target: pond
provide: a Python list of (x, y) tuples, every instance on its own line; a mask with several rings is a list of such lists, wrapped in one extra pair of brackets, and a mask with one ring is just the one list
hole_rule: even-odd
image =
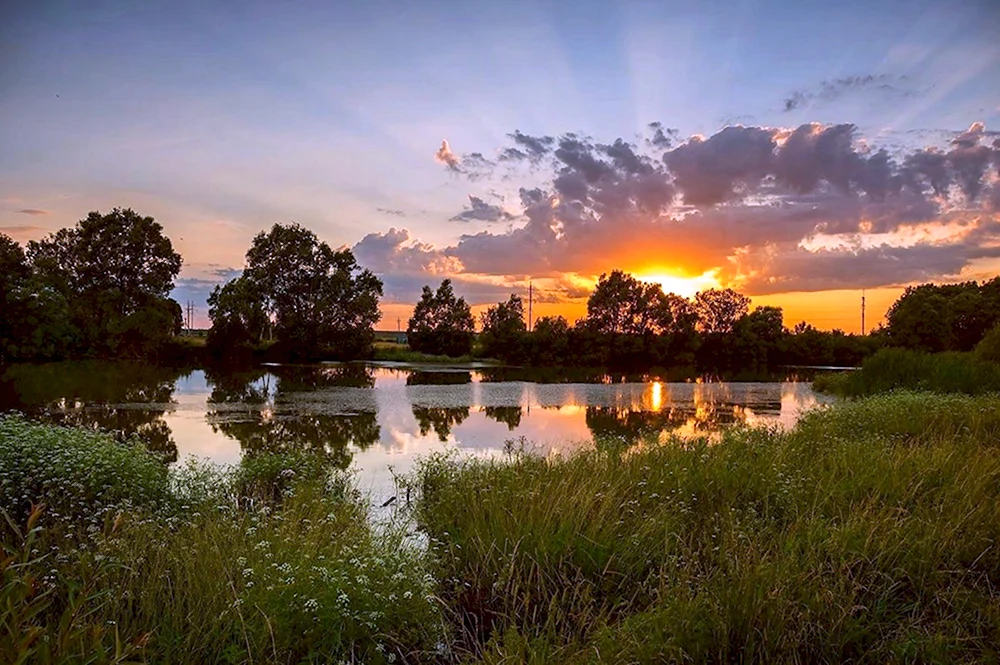
[(224, 464), (236, 463), (244, 453), (305, 447), (322, 450), (338, 467), (356, 469), (358, 485), (377, 504), (394, 494), (393, 473), (408, 473), (418, 457), (453, 448), (463, 454), (486, 456), (502, 454), (506, 441), (544, 453), (569, 452), (582, 446), (621, 446), (668, 437), (710, 435), (734, 423), (792, 426), (804, 412), (830, 399), (812, 392), (809, 382), (794, 380), (759, 382), (673, 382), (655, 377), (589, 376), (556, 372), (538, 373), (492, 366), (444, 366), (368, 363), (266, 366), (240, 371), (201, 370), (183, 371), (137, 364), (96, 362), (9, 366), (0, 378), (0, 411), (17, 410), (46, 420), (104, 428), (123, 438), (136, 435), (175, 464), (193, 456)]

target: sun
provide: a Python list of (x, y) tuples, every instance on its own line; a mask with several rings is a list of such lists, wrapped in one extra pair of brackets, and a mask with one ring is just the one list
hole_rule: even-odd
[(639, 273), (634, 276), (640, 280), (649, 283), (656, 283), (661, 285), (665, 293), (672, 293), (686, 298), (690, 298), (700, 291), (718, 287), (719, 283), (715, 276), (714, 271), (709, 271), (697, 276), (692, 277), (681, 275), (674, 271), (662, 270), (652, 270), (648, 272)]

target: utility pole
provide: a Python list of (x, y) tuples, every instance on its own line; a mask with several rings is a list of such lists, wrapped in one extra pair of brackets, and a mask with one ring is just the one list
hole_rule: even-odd
[(866, 302), (865, 293), (865, 289), (862, 290), (861, 309), (861, 333), (862, 335), (866, 334), (865, 319), (865, 310)]
[(528, 328), (529, 332), (532, 331), (533, 325), (532, 311), (533, 301), (533, 286), (531, 281), (529, 281), (529, 300), (528, 323)]
[(397, 332), (401, 332), (401, 318), (399, 317), (397, 317)]

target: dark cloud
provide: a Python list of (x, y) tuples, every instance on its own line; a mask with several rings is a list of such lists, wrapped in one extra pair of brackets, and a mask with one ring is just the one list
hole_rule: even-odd
[(39, 209), (33, 209), (27, 208), (16, 211), (20, 214), (23, 214), (33, 216), (41, 216), (50, 214), (50, 211), (43, 210)]
[(485, 221), (487, 222), (510, 221), (516, 217), (504, 210), (501, 206), (495, 205), (491, 205), (481, 198), (469, 194), (469, 207), (451, 218), (450, 221)]
[(552, 151), (552, 147), (555, 142), (554, 138), (550, 136), (531, 136), (524, 134), (518, 130), (508, 135), (513, 140), (517, 147), (516, 150), (522, 151), (530, 160), (537, 161)]
[(393, 216), (402, 217), (406, 216), (403, 210), (396, 209), (384, 208), (380, 207), (375, 209), (381, 213)]
[(793, 91), (784, 101), (784, 111), (789, 112), (817, 102), (830, 102), (849, 94), (856, 93), (862, 91), (869, 92), (873, 91), (906, 97), (915, 94), (915, 90), (908, 87), (906, 77), (894, 76), (885, 74), (879, 75), (870, 74), (862, 76), (852, 76), (827, 80), (822, 81), (816, 88)]
[(214, 268), (211, 272), (222, 281), (227, 282), (238, 277), (243, 273), (242, 269), (228, 267)]
[(775, 148), (774, 130), (751, 127), (732, 126), (724, 129), (706, 140), (696, 137), (665, 155), (664, 160), (676, 179), (676, 184), (683, 193), (685, 202), (694, 205), (711, 205), (731, 199), (735, 195), (737, 187), (753, 187), (771, 171), (775, 160), (774, 152)]
[(672, 143), (679, 135), (679, 130), (671, 128), (665, 128), (661, 122), (656, 121), (648, 124), (647, 127), (652, 133), (646, 140), (647, 145), (657, 148), (665, 149), (671, 147)]

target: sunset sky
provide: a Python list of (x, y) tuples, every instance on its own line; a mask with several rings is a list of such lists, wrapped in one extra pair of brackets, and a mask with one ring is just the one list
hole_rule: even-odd
[(535, 314), (583, 315), (588, 291), (601, 272), (622, 268), (683, 295), (716, 285), (736, 287), (761, 304), (784, 306), (786, 326), (804, 318), (818, 327), (858, 331), (861, 289), (867, 289), (871, 328), (907, 283), (994, 278), (1000, 267), (1000, 1), (943, 1), (527, 2), (337, 2), (42, 2), (5, 2), (0, 9), (0, 231), (24, 242), (73, 224), (89, 211), (128, 206), (161, 222), (185, 261), (174, 298), (195, 301), (201, 326), (207, 324), (205, 299), (212, 286), (238, 273), (252, 236), (275, 222), (300, 222), (333, 246), (347, 246), (385, 281), (383, 329), (404, 325), (422, 285), (453, 277), (457, 292), (478, 306), (536, 286)]

